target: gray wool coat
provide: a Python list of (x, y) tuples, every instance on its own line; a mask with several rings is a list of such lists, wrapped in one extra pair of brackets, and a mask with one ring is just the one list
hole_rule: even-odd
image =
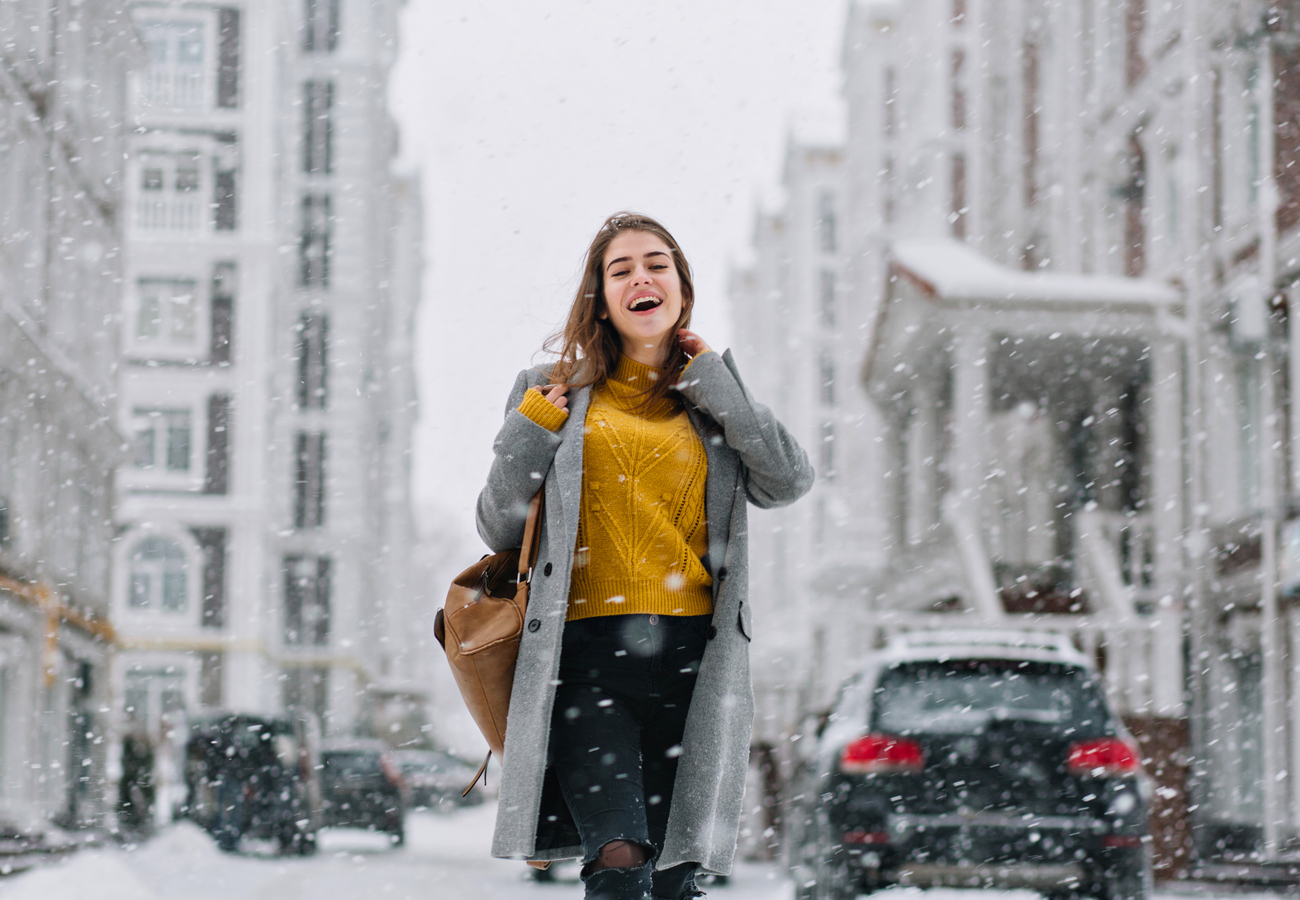
[[(708, 872), (729, 873), (734, 855), (746, 777), (753, 712), (748, 646), (752, 634), (747, 595), (747, 501), (764, 508), (789, 504), (808, 491), (815, 477), (806, 454), (768, 408), (755, 401), (744, 387), (729, 352), (701, 354), (689, 368), (680, 388), (692, 424), (703, 441), (707, 456), (706, 511), (709, 544), (707, 564), (713, 576), (714, 630), (705, 651), (687, 720), (665, 844), (656, 867), (695, 862)], [(528, 502), (544, 482), (545, 513), (509, 710), (500, 795), (492, 852), (495, 857), (549, 861), (583, 856), (578, 834), (547, 761), (547, 748), (575, 546), (582, 489), (584, 428), (590, 388), (569, 392), (569, 418), (558, 433), (549, 432), (516, 410), (529, 387), (548, 382), (546, 369), (521, 371), (508, 400), (505, 422), (494, 442), (495, 458), (477, 506), (478, 531), (494, 552), (521, 545)]]

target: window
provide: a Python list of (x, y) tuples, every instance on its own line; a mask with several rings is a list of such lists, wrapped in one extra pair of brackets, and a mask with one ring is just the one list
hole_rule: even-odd
[(286, 669), (283, 674), (283, 688), (282, 697), (284, 708), (291, 711), (313, 713), (324, 727), (328, 728), (329, 667), (301, 666)]
[(130, 553), (128, 607), (139, 610), (161, 610), (167, 612), (184, 612), (188, 605), (188, 565), (185, 551), (179, 543), (159, 536), (150, 536), (139, 541)]
[(235, 262), (218, 262), (213, 269), (211, 291), (210, 316), (210, 361), (215, 364), (228, 364), (231, 360), (233, 325), (233, 308), (236, 289), (237, 270)]
[(218, 11), (218, 56), (217, 107), (222, 108), (236, 108), (239, 102), (240, 58), (240, 10), (233, 8), (223, 8)]
[(188, 472), (191, 468), (191, 415), (188, 409), (158, 409), (136, 408), (133, 414), (133, 431), (135, 438), (135, 467), (143, 469), (155, 469), (162, 468), (170, 472)]
[(145, 278), (137, 281), (137, 304), (134, 332), (135, 343), (144, 346), (165, 346), (184, 349), (193, 347), (197, 338), (198, 302), (196, 281), (186, 279), (159, 279)]
[(140, 75), (138, 96), (141, 107), (152, 111), (167, 112), (201, 113), (206, 109), (206, 92), (207, 20), (197, 18), (178, 20), (153, 20), (140, 23), (140, 31), (146, 47), (148, 63)]
[(174, 152), (145, 151), (140, 154), (139, 194), (136, 205), (135, 226), (143, 230), (194, 231), (202, 229), (207, 219), (206, 209), (208, 201), (203, 185), (204, 175), (200, 153), (195, 150)]
[(320, 527), (325, 523), (325, 468), (326, 438), (324, 433), (298, 432), (295, 441), (295, 482), (293, 515), (295, 527), (301, 529)]
[(229, 394), (220, 393), (209, 396), (207, 406), (207, 422), (208, 428), (205, 470), (203, 492), (209, 494), (227, 494), (229, 486), (230, 412), (231, 398)]
[(234, 231), (237, 226), (238, 200), (238, 147), (232, 135), (226, 135), (216, 143), (213, 171), (212, 223), (216, 231)]
[(204, 527), (191, 529), (203, 555), (203, 566), (200, 601), (201, 611), (200, 623), (202, 627), (220, 629), (225, 625), (226, 565), (228, 530), (220, 527)]
[(1124, 23), (1125, 27), (1125, 77), (1127, 86), (1131, 87), (1139, 81), (1146, 71), (1146, 62), (1142, 52), (1142, 40), (1146, 17), (1145, 0), (1126, 0)]
[(836, 281), (834, 272), (830, 270), (821, 270), (819, 284), (819, 318), (822, 326), (829, 329), (835, 326), (835, 301)]
[(1124, 229), (1125, 239), (1125, 274), (1131, 277), (1139, 277), (1144, 274), (1146, 263), (1146, 238), (1144, 213), (1146, 192), (1146, 160), (1144, 147), (1137, 132), (1129, 136), (1127, 165), (1129, 172), (1129, 182), (1125, 187), (1123, 194), (1125, 202)]
[(328, 316), (320, 313), (302, 313), (298, 326), (298, 347), (297, 351), (298, 373), (297, 404), (300, 409), (325, 409), (327, 405), (328, 347)]
[(820, 192), (818, 199), (816, 224), (819, 249), (827, 254), (835, 252), (837, 243), (836, 226), (836, 218), (833, 193), (828, 190)]
[(327, 557), (295, 555), (285, 557), (284, 643), (288, 646), (328, 646), (330, 627), (331, 560)]
[(305, 0), (305, 18), (303, 38), (303, 51), (309, 53), (318, 53), (331, 52), (336, 49), (339, 35), (339, 0)]
[(949, 219), (952, 236), (958, 240), (964, 240), (967, 233), (966, 174), (966, 159), (963, 153), (953, 153), (951, 160), (951, 208)]
[(952, 51), (950, 78), (951, 108), (951, 125), (954, 130), (961, 131), (966, 127), (966, 96), (964, 87), (963, 74), (965, 59), (965, 52), (959, 48)]
[(332, 172), (332, 136), (333, 130), (332, 115), (334, 95), (334, 83), (327, 81), (306, 81), (303, 87), (303, 151), (302, 168), (305, 173), (323, 175)]
[(1039, 189), (1037, 175), (1040, 147), (1039, 121), (1040, 105), (1040, 53), (1038, 43), (1028, 39), (1022, 47), (1023, 121), (1023, 148), (1024, 160), (1023, 203), (1026, 208), (1032, 207), (1038, 201)]
[(830, 350), (823, 348), (819, 355), (819, 394), (822, 404), (826, 406), (833, 406), (835, 402), (835, 366)]
[(330, 199), (328, 195), (308, 195), (303, 197), (301, 209), (300, 262), (300, 284), (305, 287), (328, 287), (330, 278), (331, 228)]

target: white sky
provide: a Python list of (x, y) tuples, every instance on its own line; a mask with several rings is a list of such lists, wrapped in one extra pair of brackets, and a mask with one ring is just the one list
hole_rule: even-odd
[(401, 52), (393, 78), (392, 107), (402, 132), (403, 162), (422, 171), (426, 214), (426, 280), (416, 348), (422, 414), (415, 441), (416, 503), (443, 510), (452, 529), (474, 536), (472, 506), (491, 462), (491, 440), (501, 423), (507, 391), (567, 311), (586, 246), (605, 216), (624, 207), (654, 215), (674, 233), (696, 272), (697, 301), (694, 328), (719, 351), (727, 345), (730, 328), (725, 290), (729, 263), (745, 256), (755, 205), (778, 185), (786, 132), (795, 115), (835, 103), (845, 0), (662, 0), (653, 4), (602, 0), (409, 0), (402, 19)]

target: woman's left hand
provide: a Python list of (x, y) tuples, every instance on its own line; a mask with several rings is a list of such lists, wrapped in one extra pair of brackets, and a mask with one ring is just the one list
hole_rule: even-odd
[(677, 336), (682, 348), (687, 355), (693, 358), (703, 353), (710, 352), (711, 348), (707, 344), (700, 336), (689, 330), (685, 329), (678, 329)]

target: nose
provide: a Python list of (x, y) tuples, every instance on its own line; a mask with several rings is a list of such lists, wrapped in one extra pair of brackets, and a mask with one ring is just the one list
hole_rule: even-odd
[(634, 271), (632, 281), (633, 284), (638, 284), (647, 283), (651, 281), (649, 270), (643, 265), (638, 265)]

